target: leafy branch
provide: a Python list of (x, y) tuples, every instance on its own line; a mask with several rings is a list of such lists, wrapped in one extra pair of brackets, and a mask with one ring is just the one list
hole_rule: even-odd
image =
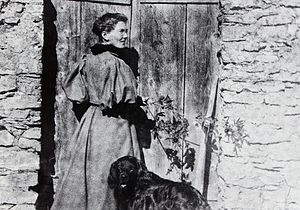
[(229, 121), (229, 117), (225, 119), (225, 124), (224, 129), (225, 137), (227, 137), (228, 141), (231, 141), (234, 145), (234, 151), (236, 155), (238, 152), (242, 147), (244, 143), (248, 143), (247, 139), (249, 136), (246, 132), (244, 128), (244, 121), (239, 118), (235, 120), (232, 122)]
[[(170, 162), (170, 165), (168, 169), (167, 174), (168, 174), (175, 170), (179, 171), (180, 175), (180, 180), (183, 182), (188, 182), (189, 176), (189, 171), (194, 171), (195, 159), (195, 149), (190, 146), (191, 142), (187, 141), (186, 138), (188, 135), (188, 129), (189, 125), (188, 120), (184, 118), (183, 114), (178, 111), (173, 104), (173, 100), (168, 96), (162, 96), (156, 101), (151, 102), (147, 99), (145, 102), (148, 111), (152, 116), (155, 122), (155, 126), (153, 132), (154, 139), (158, 140), (165, 153), (167, 158)], [(165, 148), (163, 142), (167, 141), (172, 144), (170, 148)]]
[(233, 147), (233, 152), (237, 155), (238, 153), (245, 143), (248, 144), (248, 140), (247, 139), (249, 136), (246, 131), (244, 127), (245, 121), (239, 118), (232, 121), (229, 117), (225, 117), (224, 120), (224, 124), (222, 124), (222, 128), (221, 129), (217, 119), (205, 119), (203, 125), (204, 123), (203, 127), (205, 127), (209, 129), (208, 134), (212, 141), (210, 147), (214, 152), (221, 151), (221, 149), (219, 145), (221, 140), (224, 138), (229, 142), (233, 143), (234, 149)]

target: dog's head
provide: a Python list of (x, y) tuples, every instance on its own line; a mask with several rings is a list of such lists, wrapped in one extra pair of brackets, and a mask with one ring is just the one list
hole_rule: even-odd
[(120, 191), (127, 191), (131, 189), (133, 190), (137, 183), (137, 180), (139, 176), (140, 176), (142, 172), (147, 170), (144, 164), (139, 160), (134, 157), (130, 156), (125, 156), (121, 158), (120, 158), (111, 165), (110, 172), (108, 179), (108, 183), (110, 188), (117, 189)]

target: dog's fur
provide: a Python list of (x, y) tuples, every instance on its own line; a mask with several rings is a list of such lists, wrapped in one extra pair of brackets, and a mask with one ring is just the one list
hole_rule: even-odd
[(109, 186), (114, 189), (114, 194), (119, 210), (206, 210), (211, 209), (198, 190), (187, 184), (183, 183), (175, 182), (168, 180), (162, 178), (152, 172), (148, 171), (144, 164), (142, 162), (131, 156), (125, 156), (114, 162), (111, 166), (108, 181)]

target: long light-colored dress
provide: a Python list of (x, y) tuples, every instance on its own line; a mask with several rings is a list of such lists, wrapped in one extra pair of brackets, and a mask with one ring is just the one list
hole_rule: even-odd
[(112, 210), (116, 209), (116, 204), (113, 195), (113, 191), (108, 187), (107, 180), (111, 163), (120, 157), (130, 155), (141, 158), (141, 151), (137, 139), (135, 127), (126, 120), (119, 117), (110, 117), (102, 114), (102, 110), (106, 108), (111, 108), (116, 104), (120, 104), (135, 103), (136, 97), (136, 89), (137, 85), (135, 77), (129, 66), (121, 59), (107, 51), (97, 55), (88, 55), (68, 77), (65, 84), (64, 89), (68, 98), (72, 101), (80, 103), (88, 101), (92, 104), (84, 114), (72, 138), (72, 143), (73, 147), (70, 152), (70, 160), (69, 167), (64, 170), (63, 176), (57, 188), (52, 209), (53, 210)]

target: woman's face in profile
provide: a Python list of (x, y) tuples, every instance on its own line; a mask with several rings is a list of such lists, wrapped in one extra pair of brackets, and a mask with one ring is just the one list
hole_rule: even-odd
[(106, 44), (110, 44), (118, 48), (124, 48), (126, 44), (126, 41), (128, 37), (127, 31), (128, 33), (127, 24), (124, 22), (118, 22), (115, 26), (115, 28), (111, 31), (104, 34), (103, 33), (103, 38), (107, 41)]

